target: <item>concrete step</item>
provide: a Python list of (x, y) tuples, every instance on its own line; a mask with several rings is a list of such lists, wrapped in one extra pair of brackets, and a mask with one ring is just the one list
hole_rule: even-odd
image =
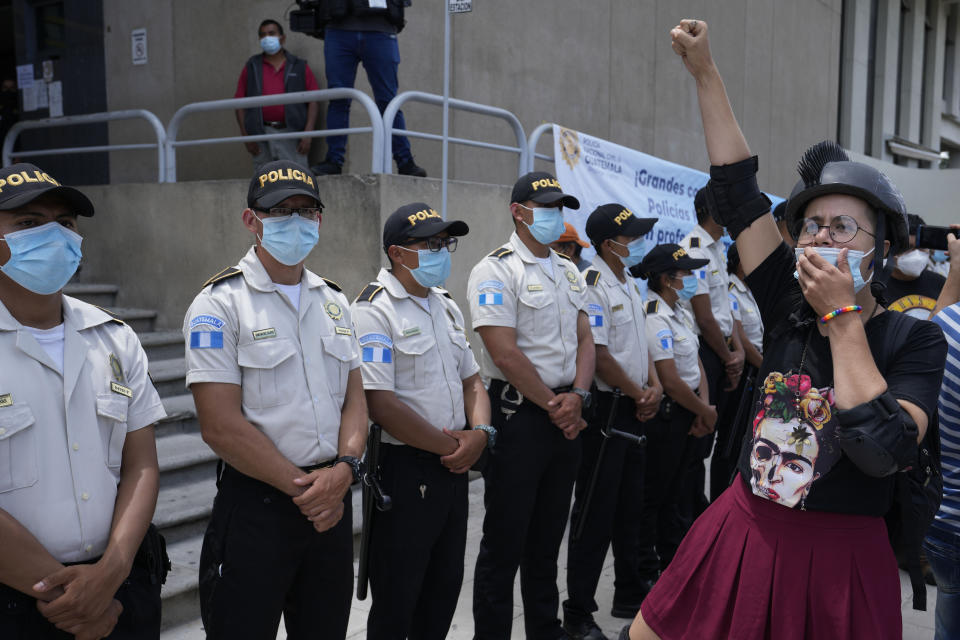
[(149, 361), (149, 374), (161, 398), (171, 396), (184, 394), (186, 390), (185, 383), (186, 372), (185, 357)]
[(215, 477), (217, 456), (202, 440), (200, 432), (176, 433), (163, 436), (156, 440), (160, 472), (160, 487), (172, 487), (190, 484), (194, 482), (205, 482)]
[(182, 333), (177, 330), (162, 330), (143, 333), (138, 336), (149, 360), (155, 360), (175, 358), (184, 356), (184, 341)]
[(207, 519), (211, 513), (213, 500), (216, 494), (215, 473), (210, 473), (207, 478), (195, 479), (182, 483), (164, 483), (162, 478), (156, 509), (153, 520), (154, 524), (162, 531)]
[(117, 295), (119, 289), (117, 285), (109, 284), (87, 283), (69, 283), (64, 287), (63, 292), (67, 295), (71, 296), (92, 304), (103, 307), (109, 307), (115, 304)]
[(156, 435), (158, 439), (171, 434), (186, 433), (199, 433), (200, 428), (196, 415), (195, 405), (192, 394), (188, 393), (177, 395), (171, 395), (161, 398), (167, 417), (160, 421), (156, 428)]
[(199, 618), (198, 571), (203, 535), (202, 528), (196, 535), (173, 542), (168, 541), (167, 552), (171, 562), (171, 569), (162, 588), (162, 629), (167, 629)]
[(108, 310), (127, 324), (139, 334), (153, 331), (157, 312), (154, 310), (123, 307), (109, 307)]

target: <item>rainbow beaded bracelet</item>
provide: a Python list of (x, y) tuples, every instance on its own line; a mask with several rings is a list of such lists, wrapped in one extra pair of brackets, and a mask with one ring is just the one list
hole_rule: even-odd
[(826, 314), (818, 320), (821, 324), (825, 324), (830, 320), (844, 313), (853, 312), (862, 313), (862, 306), (858, 305), (851, 305), (838, 308)]

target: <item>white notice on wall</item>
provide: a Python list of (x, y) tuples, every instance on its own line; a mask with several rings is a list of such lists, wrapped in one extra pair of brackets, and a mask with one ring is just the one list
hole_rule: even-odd
[(34, 89), (37, 94), (37, 109), (44, 109), (48, 108), (48, 84), (41, 82), (35, 84)]
[(22, 108), (24, 112), (35, 111), (38, 109), (38, 94), (37, 90), (38, 85), (35, 84), (22, 89)]
[(35, 82), (34, 77), (34, 69), (32, 64), (28, 64), (24, 65), (20, 65), (16, 67), (17, 75), (17, 84), (18, 88), (23, 89), (33, 86)]
[(132, 61), (133, 65), (140, 65), (147, 64), (148, 59), (147, 44), (147, 32), (145, 28), (141, 28), (131, 31)]
[(472, 12), (472, 0), (448, 0), (448, 11), (451, 13), (461, 13)]
[(53, 81), (54, 75), (54, 65), (53, 60), (44, 60), (42, 63), (42, 74), (44, 82), (48, 83)]
[(49, 113), (50, 117), (60, 117), (64, 115), (63, 109), (62, 86), (62, 81), (55, 81), (50, 83), (48, 87), (49, 95)]
[(383, 9), (387, 9), (386, 0), (369, 0), (369, 7), (374, 9), (378, 8)]

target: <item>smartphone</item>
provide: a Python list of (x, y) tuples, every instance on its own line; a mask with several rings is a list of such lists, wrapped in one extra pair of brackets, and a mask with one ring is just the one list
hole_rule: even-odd
[(949, 233), (960, 234), (960, 230), (955, 230), (947, 227), (920, 225), (917, 229), (916, 236), (916, 247), (940, 250), (947, 250), (947, 236)]

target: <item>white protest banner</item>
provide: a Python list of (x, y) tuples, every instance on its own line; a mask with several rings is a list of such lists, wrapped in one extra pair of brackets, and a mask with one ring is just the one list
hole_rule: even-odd
[[(582, 205), (579, 211), (565, 210), (565, 219), (575, 227), (582, 239), (589, 242), (584, 229), (589, 214), (598, 206), (609, 203), (623, 204), (639, 218), (658, 218), (658, 222), (647, 236), (654, 244), (677, 243), (697, 224), (693, 203), (696, 192), (708, 181), (708, 174), (680, 165), (555, 124), (553, 128), (556, 176), (564, 191), (577, 197)], [(593, 248), (584, 250), (583, 258), (590, 260), (594, 256)], [(783, 199), (769, 194), (775, 206)]]

